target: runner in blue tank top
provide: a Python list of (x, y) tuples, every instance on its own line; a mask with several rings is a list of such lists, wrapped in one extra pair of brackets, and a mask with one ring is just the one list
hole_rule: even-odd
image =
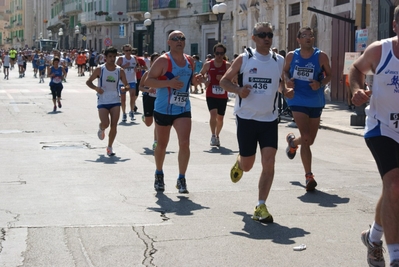
[(305, 172), (306, 191), (313, 191), (317, 185), (311, 169), (312, 155), (310, 148), (314, 141), (317, 134), (320, 122), (320, 117), (325, 104), (324, 93), (324, 86), (331, 81), (331, 70), (328, 56), (317, 48), (313, 46), (315, 38), (313, 30), (307, 26), (298, 30), (297, 40), (301, 48), (289, 52), (286, 58), (284, 68), (284, 77), (286, 85), (286, 96), (293, 97), (287, 100), (300, 133), (300, 136), (296, 137), (293, 133), (289, 133), (286, 138), (288, 145), (286, 152), (289, 159), (294, 159), (298, 145), (301, 145), (300, 155)]
[(189, 97), (189, 89), (192, 83), (197, 86), (198, 82), (196, 79), (192, 79), (194, 62), (192, 57), (184, 54), (185, 41), (186, 39), (184, 35), (181, 31), (173, 31), (168, 38), (168, 44), (170, 48), (170, 52), (161, 55), (153, 64), (148, 74), (148, 77), (143, 85), (148, 87), (157, 88), (157, 92), (154, 110), (154, 117), (158, 139), (157, 146), (154, 152), (156, 167), (154, 187), (156, 191), (164, 191), (164, 181), (163, 164), (169, 139), (171, 127), (173, 126), (176, 130), (179, 142), (178, 163), (179, 161), (179, 175), (176, 187), (180, 193), (188, 193), (185, 176), (190, 156), (190, 147), (189, 149), (191, 126), (191, 107)]
[(62, 108), (61, 99), (61, 92), (63, 88), (62, 82), (65, 74), (65, 71), (63, 67), (59, 65), (60, 61), (60, 57), (54, 57), (52, 66), (48, 68), (48, 75), (51, 79), (49, 84), (52, 94), (52, 100), (54, 105), (53, 108), (53, 112), (57, 112), (56, 99), (58, 103), (58, 108)]

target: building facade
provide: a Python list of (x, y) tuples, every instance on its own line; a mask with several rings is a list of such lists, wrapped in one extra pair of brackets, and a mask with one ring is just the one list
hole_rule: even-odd
[[(168, 51), (167, 40), (169, 33), (176, 29), (182, 31), (187, 36), (185, 53), (192, 55), (197, 54), (204, 61), (207, 54), (212, 54), (212, 48), (220, 40), (227, 48), (227, 56), (231, 59), (234, 53), (241, 53), (245, 47), (254, 46), (251, 36), (255, 22), (268, 21), (272, 23), (275, 36), (272, 44), (280, 50), (291, 51), (298, 47), (296, 36), (300, 27), (311, 26), (315, 33), (315, 45), (328, 54), (331, 60), (333, 78), (331, 82), (332, 100), (345, 101), (347, 97), (344, 86), (341, 81), (346, 52), (358, 51), (357, 30), (366, 30), (367, 36), (361, 40), (365, 46), (375, 40), (392, 36), (393, 8), (399, 4), (399, 0), (247, 0), (120, 0), (116, 1), (106, 0), (0, 0), (0, 14), (3, 18), (0, 24), (3, 45), (20, 47), (33, 46), (38, 38), (59, 39), (60, 47), (66, 49), (79, 48), (101, 50), (110, 45), (116, 46), (119, 50), (123, 44), (129, 43), (138, 48), (139, 54)], [(211, 9), (221, 2), (225, 2), (227, 9), (222, 17), (214, 14)], [(6, 8), (2, 7), (3, 1)]]

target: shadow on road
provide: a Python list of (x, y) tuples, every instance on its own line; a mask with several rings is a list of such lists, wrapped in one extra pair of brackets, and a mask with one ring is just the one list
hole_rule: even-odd
[[(144, 152), (139, 154), (143, 155), (154, 155), (154, 149), (153, 151), (152, 147), (143, 147)], [(167, 151), (166, 150), (165, 155), (177, 153), (173, 151)]]
[(175, 201), (170, 198), (161, 192), (157, 192), (156, 196), (158, 200), (157, 199), (156, 203), (159, 207), (158, 208), (154, 207), (149, 207), (148, 209), (153, 211), (160, 212), (162, 217), (167, 218), (167, 213), (173, 213), (177, 215), (182, 216), (193, 215), (193, 211), (205, 209), (209, 209), (209, 207), (205, 207), (199, 204), (195, 203), (186, 196), (176, 196), (180, 200)]
[(252, 239), (263, 240), (270, 240), (274, 243), (281, 244), (292, 244), (297, 243), (292, 239), (296, 238), (301, 237), (311, 233), (299, 228), (291, 228), (281, 225), (277, 223), (265, 224), (252, 220), (251, 215), (245, 212), (235, 212), (233, 213), (244, 218), (242, 220), (244, 224), (243, 232), (230, 232), (231, 234), (240, 236)]
[(203, 152), (210, 153), (215, 153), (223, 155), (233, 155), (234, 153), (238, 153), (238, 151), (234, 151), (230, 149), (220, 146), (221, 147), (212, 147), (208, 150), (204, 150)]
[[(317, 190), (311, 192), (307, 192), (303, 195), (297, 198), (306, 203), (310, 203), (319, 204), (319, 206), (326, 207), (337, 207), (338, 204), (345, 204), (349, 203), (350, 198), (343, 198), (335, 194), (329, 194), (325, 192)], [(298, 186), (305, 188), (305, 185), (302, 185), (300, 182), (294, 181), (289, 182), (293, 185)]]
[(129, 160), (128, 158), (124, 159), (115, 155), (116, 156), (111, 156), (111, 157), (103, 155), (99, 155), (99, 158), (95, 160), (84, 160), (88, 162), (98, 163), (111, 164), (115, 164), (119, 162), (125, 162)]

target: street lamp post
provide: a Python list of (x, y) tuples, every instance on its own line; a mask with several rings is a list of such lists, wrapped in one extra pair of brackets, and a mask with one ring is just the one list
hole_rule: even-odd
[(59, 46), (61, 50), (62, 48), (63, 34), (63, 29), (61, 28), (59, 28), (58, 36), (60, 37), (60, 46)]
[(150, 27), (152, 23), (151, 17), (151, 13), (150, 12), (146, 12), (144, 15), (145, 19), (144, 24), (145, 25), (147, 29), (146, 36), (146, 52), (150, 53), (149, 52), (149, 46), (150, 38), (149, 33)]
[(218, 42), (221, 43), (221, 23), (223, 16), (226, 12), (227, 10), (227, 6), (224, 2), (224, 0), (215, 0), (220, 3), (219, 4), (215, 4), (212, 8), (212, 12), (217, 16), (218, 24)]
[(77, 24), (74, 28), (75, 28), (75, 48), (78, 49), (78, 36), (80, 33), (80, 28)]

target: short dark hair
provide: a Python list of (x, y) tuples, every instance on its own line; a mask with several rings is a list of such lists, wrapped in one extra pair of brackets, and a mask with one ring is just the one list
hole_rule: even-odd
[(105, 49), (104, 55), (106, 56), (111, 53), (112, 54), (113, 54), (117, 55), (118, 51), (115, 47), (111, 46), (109, 46), (109, 47)]
[(155, 52), (155, 53), (152, 54), (150, 58), (151, 63), (152, 62), (155, 61), (156, 58), (160, 56), (160, 54)]
[(216, 52), (216, 49), (220, 47), (224, 49), (224, 53), (226, 53), (226, 46), (225, 46), (221, 43), (216, 43), (218, 44), (214, 45), (213, 50), (213, 52)]
[(54, 57), (53, 59), (53, 63), (55, 61), (60, 61), (60, 58), (58, 57)]
[(311, 31), (313, 34), (313, 29), (310, 27), (303, 27), (299, 29), (297, 34), (297, 38), (300, 38), (303, 32), (306, 31)]

